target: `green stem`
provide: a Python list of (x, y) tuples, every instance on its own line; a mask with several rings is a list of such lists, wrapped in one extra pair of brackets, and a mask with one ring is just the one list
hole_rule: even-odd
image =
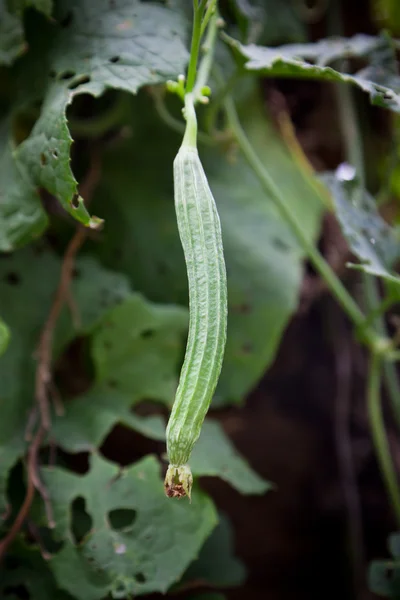
[(182, 145), (188, 148), (197, 149), (197, 122), (196, 111), (195, 111), (193, 94), (186, 94), (185, 97), (185, 109), (184, 109), (186, 121), (186, 127)]
[(190, 54), (190, 58), (187, 76), (187, 80), (185, 92), (190, 94), (193, 90), (195, 85), (197, 69), (197, 65), (200, 48), (201, 38), (201, 31), (203, 8), (203, 4), (201, 4), (199, 8), (197, 0), (193, 3), (194, 9), (194, 13), (192, 37)]
[[(389, 394), (394, 415), (399, 427), (400, 425), (400, 388), (396, 365), (387, 357), (383, 364), (383, 370), (385, 386)], [(365, 273), (363, 281), (366, 299), (366, 302), (370, 310), (376, 310), (379, 306), (381, 301), (375, 280), (369, 275)], [(382, 314), (378, 314), (375, 319), (375, 329), (382, 338), (388, 338), (387, 328)]]
[[(171, 129), (181, 134), (184, 134), (186, 130), (186, 126), (184, 122), (174, 117), (169, 111), (164, 101), (162, 94), (157, 89), (153, 94), (155, 108), (160, 119)], [(203, 131), (198, 131), (197, 136), (199, 142), (204, 145), (209, 146), (215, 146), (216, 142), (213, 138)]]
[(367, 384), (368, 392), (368, 412), (370, 427), (377, 458), (382, 476), (392, 505), (398, 526), (400, 527), (400, 490), (395, 469), (392, 460), (384, 422), (381, 402), (380, 391), (381, 369), (382, 365), (381, 358), (375, 353), (371, 354)]
[(262, 186), (271, 197), (295, 235), (315, 268), (329, 287), (338, 302), (357, 328), (363, 331), (364, 339), (368, 345), (374, 348), (377, 344), (377, 336), (372, 330), (363, 328), (365, 320), (363, 313), (348, 292), (342, 283), (311, 241), (307, 238), (297, 220), (284, 201), (278, 188), (251, 145), (240, 123), (232, 98), (225, 99), (225, 109), (228, 123), (245, 158), (257, 176)]
[(205, 31), (214, 11), (217, 12), (216, 8), (217, 2), (217, 0), (210, 0), (208, 7), (201, 25), (201, 37), (204, 35)]
[(202, 47), (203, 55), (198, 71), (194, 92), (195, 99), (196, 97), (201, 94), (201, 90), (208, 82), (214, 56), (215, 42), (216, 42), (218, 27), (218, 14), (216, 9), (211, 21), (208, 30), (206, 39)]

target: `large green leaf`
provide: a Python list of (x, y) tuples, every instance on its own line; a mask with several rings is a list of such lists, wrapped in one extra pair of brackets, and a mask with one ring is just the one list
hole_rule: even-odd
[[(100, 0), (94, 3), (89, 0), (65, 0), (58, 3), (55, 17), (59, 22), (49, 22), (32, 13), (28, 22), (29, 53), (16, 64), (16, 76), (19, 83), (19, 105), (22, 110), (43, 99), (40, 115), (29, 136), (14, 152), (15, 171), (23, 171), (27, 188), (23, 201), (30, 209), (30, 216), (37, 207), (32, 198), (36, 187), (43, 187), (60, 200), (63, 207), (75, 218), (90, 227), (96, 227), (100, 220), (90, 217), (81, 198), (77, 196), (77, 182), (70, 166), (70, 151), (72, 140), (67, 126), (66, 109), (77, 95), (86, 93), (98, 96), (111, 87), (134, 93), (143, 85), (165, 81), (184, 71), (187, 55), (184, 43), (186, 36), (186, 22), (179, 11), (162, 5), (135, 0), (119, 2), (115, 6), (107, 0)], [(36, 211), (30, 223), (32, 235), (43, 229), (43, 211)], [(13, 246), (25, 243), (28, 226), (27, 231), (11, 229)], [(9, 176), (11, 189), (20, 187), (18, 176), (12, 170)], [(6, 238), (11, 237), (6, 223)]]
[[(43, 470), (43, 475), (52, 503), (56, 525), (55, 537), (64, 543), (63, 548), (49, 563), (60, 588), (69, 592), (78, 600), (99, 600), (109, 593), (115, 598), (124, 598), (132, 594), (136, 596), (153, 592), (166, 592), (171, 585), (178, 580), (195, 557), (217, 522), (217, 516), (211, 500), (198, 489), (193, 496), (193, 502), (171, 502), (164, 494), (159, 465), (154, 457), (149, 456), (122, 472), (114, 465), (95, 455), (91, 458), (91, 469), (85, 476), (78, 476), (60, 468)], [(78, 498), (84, 498), (86, 511), (92, 520), (92, 525), (84, 538), (77, 546), (74, 542), (71, 519), (71, 503)]]
[[(269, 197), (265, 193), (249, 167), (237, 152), (226, 152), (221, 149), (201, 148), (201, 156), (220, 212), (228, 278), (229, 316), (227, 345), (222, 374), (213, 406), (231, 401), (240, 402), (259, 379), (274, 357), (286, 324), (296, 309), (302, 274), (302, 251)], [(172, 163), (181, 139), (157, 120), (154, 112), (149, 109), (147, 96), (141, 95), (132, 102), (132, 116), (127, 122), (135, 133), (131, 139), (124, 140), (105, 156), (103, 176), (93, 203), (94, 210), (105, 217), (107, 221), (102, 244), (92, 248), (107, 265), (129, 275), (136, 288), (144, 292), (150, 299), (187, 305), (187, 275), (177, 229), (173, 198)], [(315, 239), (318, 231), (322, 206), (315, 192), (295, 165), (264, 112), (257, 96), (246, 98), (241, 114), (244, 125), (263, 162), (267, 165), (277, 186), (295, 214), (309, 239)]]
[(103, 320), (92, 334), (91, 347), (95, 371), (95, 385), (88, 393), (69, 401), (65, 407), (65, 415), (56, 419), (52, 432), (59, 445), (72, 452), (97, 448), (115, 424), (122, 423), (153, 439), (164, 439), (164, 422), (160, 416), (140, 417), (131, 412), (131, 408), (141, 400), (150, 399), (168, 404), (172, 403), (177, 383), (178, 364), (183, 350), (183, 335), (187, 327), (187, 311), (181, 307), (155, 305), (147, 302), (138, 294), (132, 294), (122, 304), (107, 312)]
[(368, 273), (385, 279), (400, 286), (400, 278), (394, 270), (394, 265), (400, 258), (400, 231), (392, 228), (380, 217), (375, 201), (366, 190), (361, 188), (358, 180), (352, 172), (352, 167), (342, 165), (335, 174), (326, 174), (322, 178), (332, 195), (336, 213), (344, 235), (356, 257), (360, 260), (360, 264), (353, 264), (347, 265), (362, 270)]
[[(369, 94), (372, 103), (400, 113), (400, 78), (397, 74), (393, 43), (386, 35), (379, 38), (362, 34), (358, 34), (351, 38), (339, 38), (325, 39), (315, 43), (305, 44), (289, 44), (274, 48), (264, 47), (251, 44), (246, 46), (227, 36), (225, 38), (240, 64), (244, 66), (247, 71), (255, 72), (272, 77), (285, 77), (313, 79), (349, 83), (357, 86)], [(354, 74), (341, 72), (330, 65), (342, 58), (364, 58), (368, 66)]]

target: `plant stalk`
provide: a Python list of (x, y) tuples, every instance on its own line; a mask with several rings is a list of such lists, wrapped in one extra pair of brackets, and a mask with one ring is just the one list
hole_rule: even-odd
[(336, 299), (353, 323), (363, 334), (364, 340), (370, 347), (375, 348), (378, 344), (378, 337), (372, 329), (364, 328), (365, 318), (363, 313), (329, 265), (324, 259), (312, 242), (308, 240), (295, 217), (282, 199), (279, 190), (250, 143), (240, 123), (232, 97), (228, 97), (224, 103), (228, 124), (244, 156), (258, 178), (262, 186), (271, 197), (297, 238), (314, 267), (325, 281)]
[(368, 414), (371, 432), (376, 454), (380, 469), (394, 512), (398, 527), (400, 527), (400, 489), (395, 468), (392, 459), (384, 422), (381, 402), (380, 389), (382, 362), (381, 357), (375, 353), (371, 353), (367, 385)]
[(189, 63), (186, 86), (185, 92), (189, 94), (193, 91), (196, 80), (198, 56), (199, 56), (201, 39), (202, 16), (203, 12), (203, 5), (198, 6), (198, 2), (196, 0), (193, 4), (194, 15), (192, 37)]

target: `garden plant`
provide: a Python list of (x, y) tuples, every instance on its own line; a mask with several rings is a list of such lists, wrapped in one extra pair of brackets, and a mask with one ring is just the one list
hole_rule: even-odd
[[(400, 5), (394, 0), (372, 0), (364, 7), (374, 31), (345, 35), (346, 7), (338, 0), (151, 0), (0, 0), (0, 597), (9, 600), (99, 600), (161, 593), (207, 600), (221, 600), (246, 582), (246, 568), (235, 549), (234, 528), (203, 481), (219, 477), (234, 491), (250, 498), (279, 494), (279, 487), (256, 471), (245, 451), (240, 453), (219, 420), (224, 411), (241, 411), (248, 397), (275, 362), (286, 330), (299, 309), (305, 273), (312, 273), (322, 292), (337, 304), (366, 362), (363, 409), (367, 415), (373, 451), (393, 524), (387, 554), (365, 566), (371, 592), (400, 599), (400, 481), (388, 428), (400, 428), (400, 321), (400, 277), (396, 270), (400, 260), (400, 83), (397, 60), (400, 49)], [(316, 169), (300, 144), (282, 88), (302, 81), (326, 87), (334, 101), (343, 156), (334, 164)], [(343, 266), (329, 258), (320, 242), (326, 216), (337, 222), (345, 248)], [(367, 153), (372, 119), (380, 119), (381, 144)], [(313, 27), (323, 23), (322, 34), (315, 36)], [(265, 85), (272, 92), (265, 102)]]

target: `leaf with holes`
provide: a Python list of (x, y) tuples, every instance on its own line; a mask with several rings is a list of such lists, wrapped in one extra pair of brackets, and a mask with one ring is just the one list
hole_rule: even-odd
[(153, 439), (163, 440), (165, 435), (164, 421), (157, 415), (141, 417), (130, 411), (133, 406), (143, 400), (149, 399), (171, 405), (176, 391), (178, 366), (183, 350), (183, 343), (188, 321), (187, 311), (180, 307), (148, 303), (140, 294), (131, 294), (123, 303), (108, 312), (95, 330), (91, 340), (91, 350), (95, 371), (95, 386), (87, 393), (69, 401), (65, 408), (65, 415), (55, 420), (52, 433), (60, 446), (69, 451), (78, 452), (98, 447), (109, 432), (117, 423), (122, 423)]
[[(124, 598), (130, 595), (140, 595), (156, 592), (165, 593), (172, 584), (177, 581), (197, 554), (217, 522), (217, 515), (211, 500), (198, 489), (194, 495), (192, 504), (185, 502), (171, 502), (164, 494), (159, 465), (154, 457), (148, 456), (129, 468), (120, 472), (117, 466), (93, 454), (90, 471), (85, 475), (79, 476), (60, 468), (42, 470), (42, 475), (49, 493), (56, 523), (55, 537), (64, 543), (62, 549), (53, 558), (49, 564), (60, 588), (68, 592), (78, 600), (99, 600), (110, 593), (114, 597)], [(74, 538), (71, 505), (78, 498), (83, 498), (90, 522), (88, 530), (77, 545)]]
[[(230, 37), (224, 36), (238, 63), (248, 71), (272, 77), (285, 77), (313, 79), (349, 83), (358, 87), (369, 94), (371, 103), (400, 113), (400, 78), (397, 73), (394, 42), (387, 36), (376, 37), (359, 34), (351, 38), (339, 38), (325, 39), (315, 43), (305, 44), (290, 44), (272, 48), (259, 46), (252, 44), (244, 45)], [(339, 59), (360, 58), (367, 62), (367, 66), (354, 74), (342, 72), (330, 66)]]
[[(228, 280), (229, 315), (227, 345), (221, 377), (213, 402), (215, 406), (230, 402), (242, 402), (273, 360), (286, 324), (297, 307), (302, 275), (303, 252), (274, 205), (247, 164), (237, 152), (201, 148), (202, 160), (220, 213)], [(103, 177), (93, 201), (93, 208), (106, 217), (107, 233), (102, 244), (91, 247), (107, 265), (127, 274), (138, 288), (151, 300), (187, 305), (188, 299), (186, 270), (174, 212), (171, 166), (181, 139), (155, 118), (145, 94), (133, 99), (128, 124), (132, 122), (136, 133), (132, 139), (122, 141), (107, 154), (104, 162)], [(241, 117), (250, 138), (296, 216), (308, 239), (314, 240), (318, 232), (322, 207), (317, 195), (293, 161), (264, 112), (258, 96), (246, 96), (241, 111)], [(157, 177), (150, 176), (157, 164)], [(135, 165), (135, 178), (131, 173), (131, 165)]]
[(394, 265), (400, 258), (400, 231), (392, 228), (380, 216), (375, 202), (365, 189), (362, 189), (356, 177), (346, 177), (346, 165), (338, 168), (336, 174), (327, 174), (321, 177), (332, 195), (336, 213), (344, 235), (351, 249), (362, 264), (348, 264), (348, 266), (385, 279), (395, 284), (397, 288), (400, 284), (400, 278), (394, 270)]
[(203, 582), (208, 586), (221, 588), (236, 587), (243, 584), (246, 576), (246, 570), (242, 562), (235, 557), (233, 553), (233, 529), (228, 517), (224, 514), (219, 514), (219, 523), (205, 543), (200, 552), (199, 556), (190, 566), (182, 579), (182, 586), (190, 585), (190, 582)]
[[(2, 383), (0, 391), (0, 405), (2, 417), (0, 423), (0, 515), (6, 511), (7, 504), (5, 496), (8, 472), (25, 450), (25, 431), (27, 419), (34, 400), (33, 396), (36, 362), (35, 351), (58, 284), (61, 265), (59, 258), (49, 251), (34, 247), (20, 251), (2, 259), (0, 263), (0, 312), (12, 334), (6, 351), (0, 358), (0, 379)], [(99, 266), (91, 259), (82, 259), (77, 261), (77, 268), (85, 278), (75, 280), (73, 291), (76, 302), (76, 310), (84, 321), (75, 330), (76, 335), (88, 332), (105, 313), (131, 293), (125, 277), (111, 272)], [(60, 320), (60, 329), (56, 332), (55, 347), (58, 353), (70, 340), (73, 333), (71, 319), (66, 309)]]
[(29, 136), (16, 150), (16, 161), (25, 168), (35, 186), (43, 187), (59, 199), (64, 208), (73, 216), (87, 226), (96, 228), (100, 219), (90, 218), (81, 198), (77, 194), (77, 183), (70, 166), (70, 149), (72, 141), (67, 125), (66, 110), (78, 94), (100, 95), (108, 88), (120, 89), (135, 94), (140, 87), (176, 78), (184, 70), (188, 55), (184, 42), (186, 38), (186, 22), (179, 11), (169, 7), (137, 0), (117, 0), (111, 3), (107, 0), (99, 0), (94, 3), (90, 0), (63, 0), (57, 4), (55, 15), (56, 22), (49, 23), (35, 14), (30, 15), (27, 28), (30, 51), (17, 65), (20, 95), (25, 105), (44, 96), (40, 115)]

